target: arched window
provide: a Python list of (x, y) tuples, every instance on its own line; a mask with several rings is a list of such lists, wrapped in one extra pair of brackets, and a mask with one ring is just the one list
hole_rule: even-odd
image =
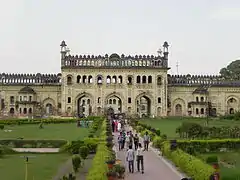
[(201, 108), (200, 112), (201, 110), (201, 114), (204, 114), (204, 108)]
[(197, 107), (196, 109), (196, 113), (198, 116), (199, 112), (199, 109)]
[(146, 76), (142, 76), (142, 82), (144, 85), (147, 81), (147, 80)]
[(151, 84), (152, 82), (152, 76), (148, 76), (148, 83)]
[(136, 83), (141, 83), (141, 77), (139, 76), (137, 76)]
[(157, 78), (157, 85), (161, 85), (162, 83), (162, 79), (159, 75)]
[(72, 77), (71, 76), (67, 76), (67, 83), (68, 85), (72, 84)]
[(81, 81), (81, 76), (79, 74), (77, 77), (77, 83), (80, 83)]

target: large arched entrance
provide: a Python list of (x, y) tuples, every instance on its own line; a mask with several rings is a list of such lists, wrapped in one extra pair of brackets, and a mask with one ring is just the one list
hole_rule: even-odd
[(149, 117), (151, 116), (151, 99), (148, 97), (144, 95), (137, 97), (136, 101), (137, 113), (140, 118)]
[(49, 103), (47, 104), (46, 105), (46, 114), (48, 115), (52, 115), (53, 113), (53, 105)]
[(230, 97), (229, 99), (228, 97), (227, 104), (228, 114), (234, 114), (238, 108), (238, 99), (235, 97)]
[(108, 113), (110, 112), (114, 114), (117, 114), (122, 113), (122, 102), (121, 98), (120, 98), (116, 95), (110, 95), (112, 96), (108, 96), (106, 99), (105, 111)]
[(91, 115), (92, 115), (92, 99), (90, 95), (88, 94), (84, 94), (78, 97), (80, 98), (77, 98), (77, 116), (80, 117), (87, 117)]
[(181, 104), (176, 104), (175, 109), (175, 116), (182, 116), (183, 115), (182, 106)]

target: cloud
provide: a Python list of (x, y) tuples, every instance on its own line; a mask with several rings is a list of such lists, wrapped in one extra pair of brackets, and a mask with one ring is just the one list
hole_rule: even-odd
[(240, 20), (240, 7), (230, 8), (223, 7), (223, 8), (216, 9), (211, 15), (211, 19), (224, 20), (233, 20), (235, 21), (238, 20), (236, 21)]

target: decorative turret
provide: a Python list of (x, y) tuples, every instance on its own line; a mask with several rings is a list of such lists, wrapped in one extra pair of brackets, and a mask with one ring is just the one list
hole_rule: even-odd
[(64, 60), (66, 56), (69, 51), (69, 49), (68, 49), (66, 44), (64, 40), (63, 40), (60, 45), (61, 49), (61, 66), (65, 65), (64, 64)]
[(164, 59), (168, 60), (168, 53), (169, 55), (168, 49), (169, 45), (168, 42), (165, 41), (163, 45), (163, 51)]

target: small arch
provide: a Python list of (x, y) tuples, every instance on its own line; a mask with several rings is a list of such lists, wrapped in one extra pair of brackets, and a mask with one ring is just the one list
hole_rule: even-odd
[(106, 78), (106, 83), (109, 84), (111, 83), (111, 76), (108, 75)]
[(157, 79), (157, 85), (162, 85), (162, 80), (161, 76), (158, 76)]
[(175, 109), (175, 115), (178, 116), (182, 116), (182, 112), (183, 114), (182, 109), (182, 105), (180, 104), (176, 104)]
[(116, 99), (113, 99), (113, 104), (116, 104)]
[(230, 108), (229, 110), (229, 114), (234, 114), (235, 113), (234, 108)]
[(152, 76), (148, 76), (148, 84), (151, 84), (152, 82)]
[(117, 78), (118, 77), (114, 76), (112, 78), (112, 83), (115, 83), (113, 84), (117, 83)]
[(102, 81), (102, 77), (103, 76), (99, 75), (97, 77), (97, 84), (102, 84), (103, 82)]
[(200, 100), (202, 102), (204, 102), (204, 97), (201, 97)]
[(141, 77), (139, 76), (137, 76), (136, 83), (139, 83), (137, 84), (141, 83)]
[(112, 99), (110, 99), (109, 102), (109, 104), (112, 104)]
[(204, 112), (204, 108), (201, 108), (200, 112), (203, 116)]
[(28, 114), (32, 114), (32, 108), (29, 108), (28, 113)]
[(196, 102), (199, 102), (199, 97), (196, 97)]
[(79, 74), (77, 77), (77, 83), (81, 83), (81, 76)]
[(147, 81), (147, 80), (146, 76), (142, 76), (142, 82), (144, 85)]
[(122, 76), (120, 76), (122, 75), (118, 76), (118, 83), (121, 84), (122, 84), (123, 80)]
[(90, 76), (88, 76), (88, 82), (89, 84), (93, 83), (93, 78), (90, 74)]
[(197, 107), (196, 109), (196, 115), (200, 114), (199, 113), (199, 109)]
[(72, 84), (72, 77), (73, 76), (69, 75), (67, 77), (67, 83), (68, 85)]
[(87, 99), (87, 103), (89, 106), (90, 102), (90, 99)]
[(27, 114), (27, 108), (24, 108), (23, 110), (23, 114)]
[(85, 83), (83, 84), (87, 83), (87, 77), (88, 76), (84, 75), (82, 81), (82, 83)]
[(10, 113), (12, 116), (15, 112), (14, 108), (10, 108), (9, 114)]
[(128, 76), (128, 77), (127, 81), (128, 79), (127, 84), (131, 85), (133, 81), (133, 77), (132, 76)]

